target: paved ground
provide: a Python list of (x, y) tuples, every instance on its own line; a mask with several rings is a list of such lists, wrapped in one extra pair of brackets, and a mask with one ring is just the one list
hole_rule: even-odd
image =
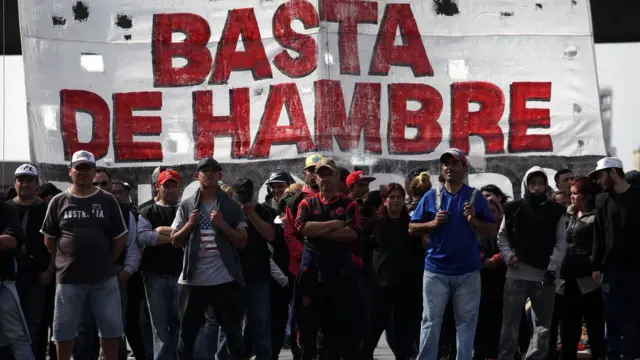
[[(386, 342), (384, 334), (383, 334), (376, 350), (374, 356), (376, 360), (388, 360), (395, 359), (391, 351)], [(283, 349), (281, 353), (279, 358), (282, 360), (288, 360), (293, 359), (291, 352)]]

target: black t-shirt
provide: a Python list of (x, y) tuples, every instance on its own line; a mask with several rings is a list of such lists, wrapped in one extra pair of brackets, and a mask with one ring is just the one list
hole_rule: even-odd
[[(300, 232), (307, 222), (327, 222), (333, 220), (340, 220), (345, 222), (346, 227), (351, 228), (357, 232), (360, 230), (360, 224), (359, 209), (356, 201), (352, 200), (345, 195), (341, 194), (328, 201), (324, 201), (320, 198), (320, 194), (315, 194), (302, 200), (300, 203), (295, 223), (296, 228)], [(316, 251), (330, 253), (336, 251), (343, 251), (352, 252), (356, 247), (352, 244), (346, 243), (324, 238), (307, 238), (305, 241), (305, 246)]]
[(94, 284), (116, 275), (112, 255), (112, 246), (115, 239), (119, 238), (127, 233), (125, 222), (119, 205), (113, 195), (97, 188), (94, 193), (85, 197), (77, 197), (66, 191), (55, 196), (50, 202), (41, 232), (48, 237), (55, 240), (57, 244), (57, 250), (55, 262), (57, 271), (57, 279), (58, 283), (79, 284)]
[(622, 194), (608, 193), (599, 194), (596, 198), (596, 214), (594, 224), (593, 271), (610, 268), (640, 270), (640, 187), (632, 186)]
[[(25, 240), (25, 236), (18, 220), (16, 210), (4, 202), (0, 202), (0, 233), (1, 233), (13, 236), (17, 241), (17, 248), (21, 247)], [(0, 251), (0, 281), (5, 280), (16, 280), (15, 261), (15, 249), (7, 249), (9, 250)]]
[[(269, 281), (270, 277), (270, 252), (268, 248), (267, 241), (256, 229), (248, 216), (247, 219), (248, 229), (247, 227), (248, 240), (247, 244), (239, 253), (245, 281), (249, 282), (256, 281)], [(261, 204), (257, 204), (255, 210), (257, 215), (268, 224), (273, 224), (275, 217), (275, 212)]]
[(47, 248), (44, 242), (44, 237), (40, 232), (40, 228), (43, 223), (47, 209), (47, 205), (42, 201), (38, 199), (30, 205), (24, 205), (18, 204), (15, 197), (6, 203), (18, 213), (18, 220), (26, 235), (25, 242), (19, 249), (18, 256), (19, 271), (26, 277), (32, 277), (46, 270), (48, 266), (50, 256)]
[[(145, 247), (141, 262), (140, 269), (145, 272), (156, 274), (161, 274), (175, 276), (179, 276), (182, 270), (183, 264), (183, 247), (176, 248), (170, 243)], [(169, 206), (153, 203), (140, 210), (140, 216), (145, 219), (139, 221), (148, 221), (153, 229), (162, 226), (171, 226), (175, 218), (177, 211), (177, 206)]]

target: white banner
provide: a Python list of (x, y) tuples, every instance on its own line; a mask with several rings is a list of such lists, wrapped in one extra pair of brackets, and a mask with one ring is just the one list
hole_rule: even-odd
[(255, 0), (111, 1), (21, 0), (20, 7), (32, 158), (36, 163), (66, 165), (72, 152), (81, 149), (92, 151), (101, 164), (117, 167), (193, 164), (198, 158), (211, 155), (224, 164), (271, 159), (296, 159), (315, 151), (372, 164), (379, 160), (432, 160), (444, 149), (454, 146), (481, 157), (548, 155), (575, 157), (605, 154), (588, 1), (507, 2), (494, 0), (406, 0), (368, 1), (346, 0)]

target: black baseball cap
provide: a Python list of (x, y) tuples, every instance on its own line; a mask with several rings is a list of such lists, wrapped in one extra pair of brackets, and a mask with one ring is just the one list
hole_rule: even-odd
[(252, 180), (248, 178), (240, 178), (232, 185), (233, 193), (234, 193), (233, 198), (240, 203), (246, 203), (251, 201), (253, 195), (254, 189), (254, 184)]
[(344, 167), (338, 167), (338, 170), (340, 174), (340, 182), (346, 182), (347, 177), (349, 176), (351, 172), (346, 168)]
[(285, 183), (289, 184), (293, 182), (291, 175), (285, 171), (281, 169), (275, 169), (270, 173), (269, 177), (266, 182), (266, 184), (281, 183)]
[(215, 159), (211, 157), (201, 159), (198, 163), (197, 170), (199, 171), (206, 167), (211, 167), (215, 170), (217, 171), (221, 171), (222, 169), (220, 165)]

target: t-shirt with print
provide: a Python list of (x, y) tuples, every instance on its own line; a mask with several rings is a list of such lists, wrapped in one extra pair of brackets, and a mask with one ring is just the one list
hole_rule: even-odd
[(112, 248), (114, 240), (128, 233), (120, 207), (113, 195), (99, 189), (90, 195), (86, 196), (76, 196), (67, 191), (61, 193), (55, 196), (49, 204), (41, 232), (56, 242), (57, 250), (55, 261), (58, 282), (68, 284), (94, 284), (105, 280), (115, 275), (115, 268), (113, 262)]
[[(479, 243), (476, 233), (464, 215), (464, 208), (474, 189), (464, 184), (457, 193), (451, 194), (442, 186), (441, 209), (448, 211), (448, 223), (434, 230), (430, 235), (428, 254), (425, 260), (425, 270), (434, 273), (451, 276), (461, 275), (480, 270), (482, 266), (480, 255)], [(422, 223), (434, 220), (438, 211), (436, 207), (436, 189), (432, 189), (423, 196), (411, 217), (411, 223)], [(488, 203), (479, 190), (473, 203), (477, 219), (482, 221), (495, 222), (496, 220), (489, 208)]]
[[(220, 255), (216, 241), (216, 234), (218, 230), (212, 223), (210, 219), (211, 212), (218, 207), (217, 200), (208, 203), (203, 201), (200, 206), (200, 247), (198, 259), (191, 281), (184, 280), (184, 272), (179, 279), (179, 283), (184, 285), (207, 286), (212, 286), (235, 281), (227, 269)], [(182, 228), (188, 220), (189, 214), (184, 214), (180, 206), (172, 225), (173, 230), (178, 230)], [(238, 224), (237, 229), (248, 227), (246, 221), (242, 221)], [(242, 215), (243, 220), (245, 215)]]

